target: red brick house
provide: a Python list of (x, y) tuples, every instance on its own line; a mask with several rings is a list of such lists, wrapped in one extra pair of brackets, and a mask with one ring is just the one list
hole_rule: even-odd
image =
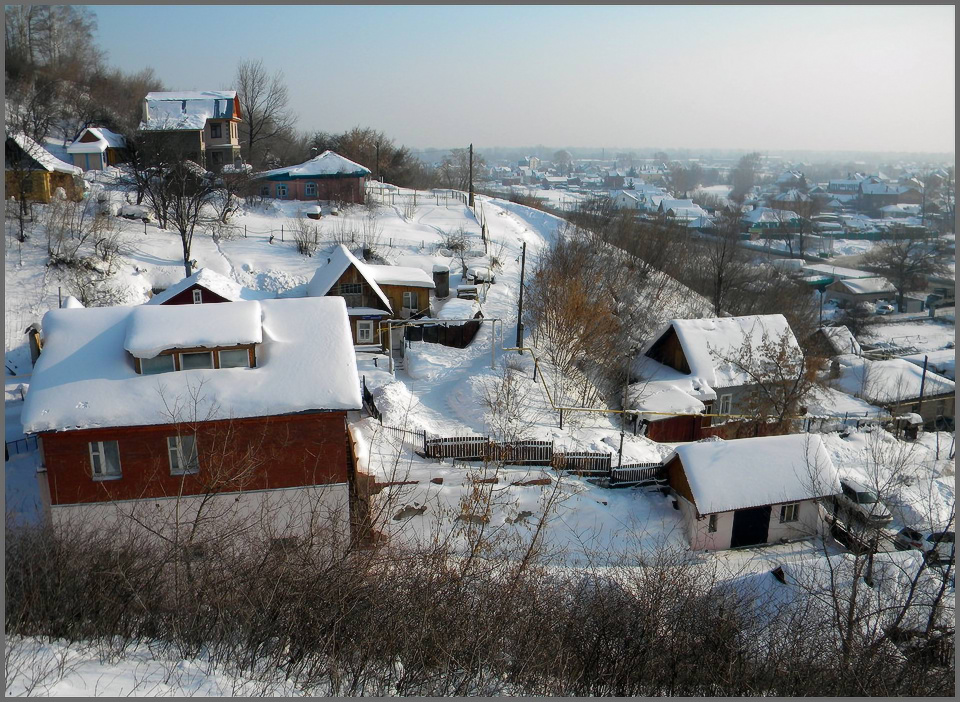
[(365, 180), (372, 172), (363, 166), (329, 150), (299, 165), (265, 171), (255, 176), (260, 182), (260, 196), (288, 200), (317, 201), (335, 201), (362, 204), (365, 198)]
[(110, 520), (146, 509), (155, 530), (186, 523), (203, 513), (221, 523), (230, 518), (253, 520), (245, 524), (279, 535), (296, 534), (313, 527), (317, 508), (326, 510), (333, 528), (348, 533), (351, 469), (346, 422), (347, 412), (362, 407), (345, 303), (332, 297), (295, 299), (231, 302), (213, 305), (167, 305), (53, 310), (43, 317), (45, 341), (22, 412), (25, 433), (38, 436), (49, 488), (51, 516), (55, 525), (77, 519)]

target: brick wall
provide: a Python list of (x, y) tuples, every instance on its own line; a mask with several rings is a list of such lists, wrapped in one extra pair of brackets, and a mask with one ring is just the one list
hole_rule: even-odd
[[(210, 491), (259, 490), (347, 482), (348, 476), (345, 412), (337, 411), (283, 416), (203, 422), (192, 426), (180, 425), (179, 434), (196, 433), (200, 468), (197, 474), (182, 476), (171, 475), (166, 439), (179, 433), (175, 424), (44, 433), (41, 437), (52, 505), (201, 494)], [(108, 480), (93, 480), (90, 460), (89, 442), (118, 440), (122, 478)]]

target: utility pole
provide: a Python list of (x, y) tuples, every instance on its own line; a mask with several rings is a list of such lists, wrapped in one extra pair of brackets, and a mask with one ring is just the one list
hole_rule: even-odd
[(473, 174), (473, 146), (471, 142), (469, 146), (469, 205), (472, 209), (474, 205)]
[(376, 179), (379, 180), (380, 178), (380, 160), (379, 156), (380, 150), (380, 145), (379, 141), (375, 144), (376, 150)]
[(923, 364), (921, 381), (919, 397), (918, 404), (918, 408), (922, 408), (925, 383), (926, 375), (927, 373), (928, 357), (929, 356), (925, 355)]
[(518, 354), (522, 355), (523, 337), (524, 326), (522, 319), (523, 293), (525, 269), (525, 257), (526, 243), (523, 241), (522, 250), (521, 272), (518, 309), (517, 334), (517, 340), (516, 345), (518, 348)]

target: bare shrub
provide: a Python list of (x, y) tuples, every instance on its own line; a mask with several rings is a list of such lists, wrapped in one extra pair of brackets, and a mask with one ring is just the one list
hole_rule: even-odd
[(308, 218), (300, 211), (297, 217), (288, 220), (288, 227), (293, 233), (298, 253), (310, 257), (316, 252), (320, 241), (319, 226), (315, 221)]

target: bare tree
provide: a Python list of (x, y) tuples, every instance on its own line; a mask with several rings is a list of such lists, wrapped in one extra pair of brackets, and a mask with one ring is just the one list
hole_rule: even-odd
[(713, 304), (714, 316), (721, 316), (733, 291), (742, 287), (749, 278), (749, 266), (745, 251), (739, 244), (741, 215), (738, 206), (725, 209), (717, 218), (717, 228), (715, 234), (704, 239), (698, 247), (697, 255), (691, 258), (691, 263), (699, 273), (702, 289)]
[(928, 276), (943, 275), (949, 273), (949, 246), (947, 241), (939, 237), (917, 238), (907, 235), (895, 235), (891, 241), (875, 247), (862, 257), (864, 266), (886, 277), (897, 290), (898, 311), (904, 311), (904, 297), (907, 292), (925, 288)]
[(252, 163), (261, 163), (262, 157), (257, 146), (292, 128), (295, 122), (295, 117), (289, 110), (289, 97), (282, 70), (269, 76), (261, 60), (243, 60), (238, 65), (235, 79), (242, 116), (240, 127), (242, 138), (246, 143), (248, 151), (248, 160)]

